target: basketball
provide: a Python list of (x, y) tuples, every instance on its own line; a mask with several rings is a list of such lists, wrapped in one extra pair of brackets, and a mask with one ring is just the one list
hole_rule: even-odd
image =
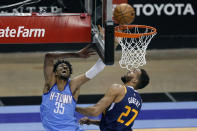
[(113, 15), (113, 19), (114, 17), (115, 22), (117, 22), (117, 24), (126, 25), (124, 24), (129, 24), (133, 22), (135, 17), (135, 12), (134, 8), (130, 5), (126, 3), (122, 3), (122, 4), (117, 5), (114, 10)]

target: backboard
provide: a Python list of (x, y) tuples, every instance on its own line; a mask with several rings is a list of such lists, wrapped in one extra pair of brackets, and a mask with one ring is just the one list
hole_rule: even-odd
[[(103, 62), (107, 65), (113, 65), (114, 63), (114, 29), (115, 25), (113, 21), (113, 9), (117, 4), (124, 3), (128, 3), (128, 0), (85, 0), (85, 10), (91, 15), (92, 29), (92, 43), (94, 43), (96, 45), (98, 54), (102, 58)], [(99, 30), (98, 25), (103, 28), (103, 33)]]

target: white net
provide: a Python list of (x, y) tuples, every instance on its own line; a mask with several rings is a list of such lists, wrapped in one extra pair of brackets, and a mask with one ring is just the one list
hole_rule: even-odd
[[(152, 32), (152, 30), (148, 28), (141, 28), (135, 27), (131, 28), (128, 27), (125, 29), (126, 28), (118, 30), (115, 31), (119, 31), (122, 33), (130, 34), (134, 34), (134, 35), (128, 37), (132, 37), (132, 36), (136, 38), (121, 37), (116, 37), (116, 41), (118, 41), (121, 46), (122, 50), (122, 54), (121, 59), (119, 62), (121, 68), (125, 68), (129, 70), (133, 69), (134, 68), (138, 68), (146, 64), (146, 57), (145, 59), (146, 51), (147, 47), (151, 40), (154, 36), (156, 33), (157, 32), (149, 34), (149, 32)], [(136, 34), (140, 36), (135, 37), (135, 33)], [(142, 34), (144, 34), (145, 35), (140, 35)]]

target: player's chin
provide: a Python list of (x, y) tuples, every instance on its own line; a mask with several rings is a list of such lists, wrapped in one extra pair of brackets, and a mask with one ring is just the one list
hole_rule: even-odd
[(70, 77), (66, 75), (62, 75), (59, 77), (63, 80), (66, 80), (66, 82), (69, 78)]

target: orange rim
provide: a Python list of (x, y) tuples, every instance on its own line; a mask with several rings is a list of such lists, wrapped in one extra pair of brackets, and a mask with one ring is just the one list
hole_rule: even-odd
[[(142, 25), (119, 25), (121, 26), (116, 26), (115, 29), (115, 36), (118, 37), (133, 38), (138, 38), (142, 36), (145, 36), (155, 34), (157, 32), (156, 28), (150, 26)], [(145, 33), (126, 33), (120, 32), (117, 30), (121, 30), (135, 28), (133, 27), (143, 28), (147, 28), (153, 30), (151, 32)]]

